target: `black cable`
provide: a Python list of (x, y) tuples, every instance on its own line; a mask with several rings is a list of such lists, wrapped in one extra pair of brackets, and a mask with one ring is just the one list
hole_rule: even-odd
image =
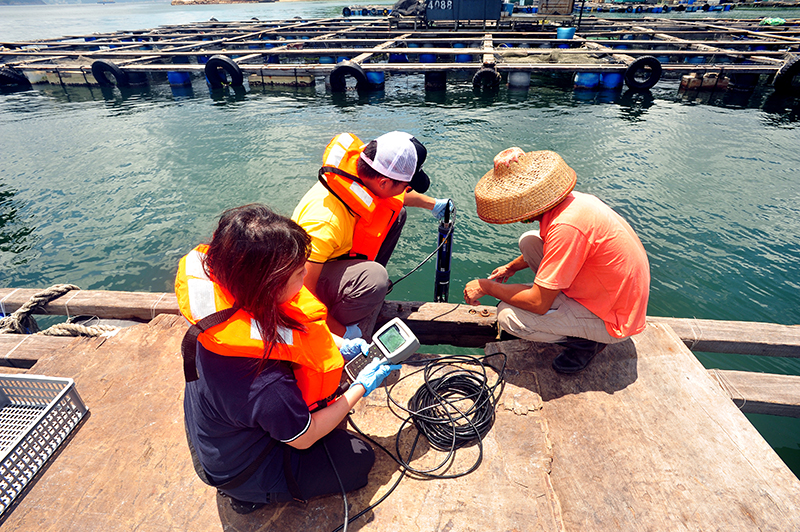
[(337, 469), (332, 456), (329, 451), (326, 444), (325, 439), (323, 439), (322, 442), (323, 447), (328, 457), (338, 482), (342, 491), (343, 500), (344, 508), (344, 521), (342, 526), (343, 532), (347, 532), (349, 521), (349, 511), (347, 497), (345, 488)]
[(391, 293), (395, 285), (403, 280), (418, 270), (434, 256), (448, 241), (452, 235), (455, 227), (455, 210), (452, 210), (453, 221), (450, 227), (446, 238), (422, 261), (415, 267), (407, 273), (394, 281), (389, 280), (389, 287), (387, 291), (387, 294)]
[[(423, 364), (421, 368), (401, 378), (387, 389), (387, 403), (391, 411), (402, 420), (395, 439), (396, 455), (361, 430), (349, 415), (347, 420), (358, 433), (387, 454), (401, 468), (401, 475), (388, 491), (377, 501), (351, 518), (349, 522), (354, 521), (384, 501), (395, 489), (406, 474), (411, 473), (420, 478), (448, 479), (464, 476), (475, 470), (482, 463), (483, 449), (482, 440), (492, 427), (495, 417), (495, 408), (504, 388), (504, 375), (507, 357), (503, 352), (489, 355), (476, 356), (468, 355), (447, 355), (426, 360), (406, 361), (404, 365), (416, 365)], [(421, 436), (425, 436), (432, 447), (448, 454), (439, 464), (429, 469), (421, 470), (409, 465)], [(435, 472), (452, 463), (457, 449), (468, 446), (476, 442), (480, 450), (474, 464), (465, 471), (453, 474), (443, 474)], [(424, 371), (424, 383), (410, 399), (407, 407), (403, 407), (392, 396), (393, 389), (405, 379)], [(401, 433), (406, 425), (413, 425), (418, 431), (405, 459), (400, 449)], [(496, 380), (490, 385), (487, 367), (496, 373)], [(498, 357), (501, 362), (497, 368), (486, 360)], [(406, 413), (405, 417), (398, 414), (395, 408)], [(341, 525), (332, 532), (343, 530)]]
[[(457, 478), (470, 473), (480, 465), (483, 455), (482, 439), (491, 428), (495, 418), (495, 407), (504, 387), (504, 373), (506, 365), (506, 355), (501, 353), (475, 357), (471, 355), (447, 355), (426, 361), (410, 362), (411, 366), (422, 362), (423, 367), (400, 379), (387, 390), (389, 407), (403, 422), (396, 438), (396, 451), (404, 468), (420, 477), (427, 478)], [(424, 470), (417, 469), (410, 465), (414, 449), (403, 459), (400, 447), (400, 434), (403, 428), (410, 423), (427, 439), (432, 447), (447, 454), (439, 464)], [(474, 463), (468, 470), (453, 474), (434, 473), (450, 464), (455, 457), (456, 450), (477, 442), (479, 453)], [(420, 372), (424, 373), (424, 383), (410, 399), (407, 408), (399, 404), (392, 396), (392, 390), (404, 380)], [(495, 382), (490, 385), (486, 367), (493, 369), (497, 376)], [(502, 361), (498, 369), (485, 361), (496, 357)], [(405, 418), (394, 411), (393, 406), (406, 414)]]

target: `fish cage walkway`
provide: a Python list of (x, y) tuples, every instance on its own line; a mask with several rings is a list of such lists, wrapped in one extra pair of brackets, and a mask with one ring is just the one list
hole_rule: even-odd
[(18, 42), (0, 42), (0, 85), (22, 87), (39, 84), (135, 87), (166, 80), (173, 86), (190, 85), (193, 76), (204, 75), (211, 89), (227, 86), (262, 85), (312, 86), (322, 78), (332, 92), (384, 90), (387, 77), (405, 74), (424, 74), (426, 90), (445, 90), (448, 72), (468, 72), (476, 89), (493, 90), (503, 83), (522, 88), (529, 87), (531, 74), (557, 73), (574, 77), (576, 87), (620, 88), (623, 82), (631, 89), (645, 90), (655, 86), (662, 77), (684, 77), (682, 81), (704, 87), (711, 81), (715, 88), (752, 88), (764, 78), (780, 92), (800, 93), (800, 27), (796, 19), (779, 26), (762, 26), (756, 18), (731, 20), (638, 18), (634, 19), (606, 19), (595, 17), (552, 17), (520, 14), (487, 21), (436, 21), (436, 27), (420, 18), (391, 16), (325, 19), (221, 22), (216, 20), (144, 30), (122, 31)]

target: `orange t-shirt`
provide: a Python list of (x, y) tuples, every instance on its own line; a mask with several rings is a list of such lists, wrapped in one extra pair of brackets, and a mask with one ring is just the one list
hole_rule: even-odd
[(540, 223), (540, 234), (544, 242), (544, 256), (536, 274), (535, 283), (544, 288), (558, 290), (581, 304), (604, 321), (609, 334), (620, 339), (644, 331), (650, 283), (649, 264), (645, 249), (629, 224), (606, 204), (594, 196), (574, 191), (557, 206), (544, 214)]

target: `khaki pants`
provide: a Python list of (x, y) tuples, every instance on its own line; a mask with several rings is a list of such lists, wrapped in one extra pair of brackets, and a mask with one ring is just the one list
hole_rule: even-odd
[[(602, 319), (591, 312), (578, 302), (560, 293), (554, 301), (549, 311), (542, 316), (501, 302), (497, 306), (498, 323), (503, 330), (517, 337), (533, 341), (553, 343), (561, 341), (569, 336), (583, 338), (606, 344), (618, 343), (627, 339), (613, 337), (608, 332)], [(519, 240), (519, 248), (528, 265), (535, 273), (543, 257), (543, 241), (537, 229), (524, 233)]]
[(329, 261), (324, 265), (317, 283), (317, 295), (333, 317), (343, 325), (357, 324), (362, 332), (362, 337), (369, 342), (377, 319), (390, 285), (386, 266), (401, 235), (407, 215), (404, 207), (393, 226), (389, 231), (374, 261), (355, 259), (348, 259)]

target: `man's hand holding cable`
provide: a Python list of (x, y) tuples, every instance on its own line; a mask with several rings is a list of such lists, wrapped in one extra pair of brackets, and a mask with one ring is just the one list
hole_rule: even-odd
[[(435, 199), (435, 203), (432, 209), (432, 213), (438, 220), (442, 220), (444, 218), (446, 210), (452, 203), (449, 198), (444, 198), (442, 199)], [(455, 207), (453, 206), (450, 210), (451, 214), (455, 212)]]
[(368, 396), (373, 391), (374, 391), (393, 370), (400, 369), (401, 365), (380, 364), (379, 359), (374, 359), (359, 373), (352, 385), (360, 384), (365, 390), (364, 397)]

